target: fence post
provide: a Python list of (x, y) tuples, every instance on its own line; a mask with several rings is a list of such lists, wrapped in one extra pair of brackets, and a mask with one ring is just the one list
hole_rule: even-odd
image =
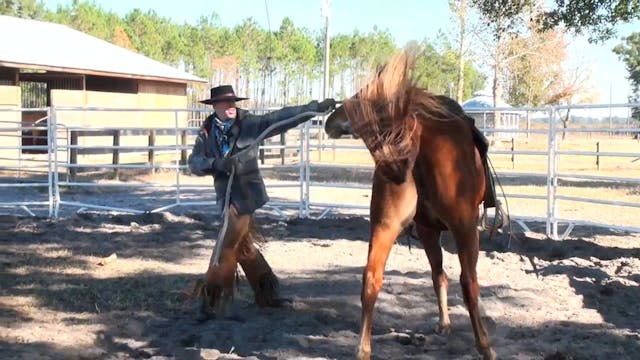
[(264, 141), (265, 140), (261, 141), (259, 149), (259, 157), (261, 165), (264, 165), (265, 163), (265, 151), (263, 147), (264, 145)]
[(78, 134), (77, 130), (70, 130), (70, 154), (69, 161), (71, 166), (68, 169), (71, 181), (74, 182), (77, 172), (77, 168), (74, 166), (77, 165), (77, 159), (78, 149), (74, 146), (78, 146)]
[(120, 146), (120, 131), (118, 130), (114, 130), (113, 133), (113, 147), (114, 145), (112, 164), (115, 165), (114, 171), (115, 175), (115, 180), (119, 180), (119, 156), (120, 150), (116, 147)]
[(281, 165), (283, 165), (285, 164), (285, 150), (284, 146), (286, 146), (286, 132), (280, 134), (280, 145), (283, 147), (280, 149)]
[(148, 142), (149, 149), (148, 152), (148, 163), (150, 167), (150, 174), (155, 174), (155, 150), (152, 148), (155, 146), (156, 140), (156, 134), (155, 129), (149, 129)]
[[(485, 112), (483, 112), (483, 134), (486, 138), (487, 134), (486, 128), (487, 126), (487, 113)], [(494, 127), (495, 129), (495, 125), (494, 123)]]
[(513, 136), (511, 139), (511, 155), (512, 169), (515, 169), (515, 142)]
[(556, 197), (558, 182), (557, 175), (557, 137), (555, 120), (556, 110), (552, 105), (549, 110), (548, 133), (547, 184), (547, 209), (546, 232), (548, 237), (554, 240), (558, 240), (558, 234), (557, 229), (558, 225), (557, 216), (557, 206)]
[(186, 165), (187, 163), (187, 134), (186, 130), (181, 130), (181, 144), (182, 148), (181, 153), (181, 157), (180, 164), (182, 165)]
[(597, 157), (596, 155), (596, 161), (597, 169), (599, 172), (600, 168), (600, 164), (599, 157), (600, 147), (599, 140), (596, 144), (596, 153), (598, 153)]

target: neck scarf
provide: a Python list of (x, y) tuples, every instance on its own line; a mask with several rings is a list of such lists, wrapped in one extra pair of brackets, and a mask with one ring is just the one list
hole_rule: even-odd
[(231, 129), (234, 123), (235, 119), (230, 119), (223, 121), (215, 117), (214, 121), (218, 143), (219, 149), (222, 155), (226, 157), (230, 153), (231, 147), (230, 143)]

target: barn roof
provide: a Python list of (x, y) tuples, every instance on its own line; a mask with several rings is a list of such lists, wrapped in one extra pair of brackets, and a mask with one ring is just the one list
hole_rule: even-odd
[(4, 36), (0, 48), (0, 66), (86, 74), (166, 81), (183, 83), (196, 82), (207, 82), (205, 80), (127, 49), (118, 46), (63, 25), (53, 23), (0, 15), (0, 33), (10, 35)]

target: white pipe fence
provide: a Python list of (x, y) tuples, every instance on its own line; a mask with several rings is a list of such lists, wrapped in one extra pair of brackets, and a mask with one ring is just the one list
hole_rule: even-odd
[[(9, 210), (34, 216), (60, 217), (71, 209), (135, 213), (167, 211), (179, 207), (205, 207), (207, 212), (215, 213), (217, 209), (212, 183), (204, 183), (189, 175), (186, 160), (197, 132), (202, 110), (190, 109), (122, 109), (58, 107), (39, 109), (0, 109), (0, 211)], [(598, 134), (609, 136), (612, 142), (619, 138), (640, 137), (637, 121), (630, 118), (632, 109), (640, 104), (621, 104), (610, 107), (627, 111), (626, 123), (619, 127), (613, 127), (614, 118), (609, 105), (509, 109), (509, 121), (493, 122), (507, 127), (487, 127), (487, 114), (493, 115), (493, 109), (469, 110), (476, 119), (476, 125), (498, 145), (511, 139), (510, 148), (490, 147), (490, 157), (510, 160), (513, 169), (506, 171), (504, 165), (498, 173), (499, 179), (526, 179), (543, 183), (547, 190), (537, 194), (514, 191), (505, 192), (507, 201), (516, 199), (545, 203), (544, 211), (536, 215), (520, 212), (511, 217), (527, 231), (529, 221), (546, 222), (546, 234), (552, 239), (561, 239), (567, 236), (577, 224), (640, 232), (640, 227), (610, 223), (601, 223), (580, 217), (579, 213), (569, 217), (561, 213), (566, 202), (622, 207), (640, 215), (640, 201), (628, 201), (624, 199), (605, 199), (575, 195), (565, 192), (572, 181), (588, 181), (595, 184), (613, 184), (640, 185), (640, 144), (625, 151), (600, 151), (600, 142), (597, 149), (561, 149), (559, 137)], [(263, 160), (261, 168), (278, 176), (288, 173), (289, 180), (267, 181), (267, 190), (273, 198), (266, 208), (281, 214), (292, 211), (301, 217), (322, 217), (333, 211), (367, 214), (371, 182), (364, 179), (374, 171), (363, 143), (352, 140), (327, 140), (321, 126), (313, 126), (309, 122), (291, 131), (277, 143), (265, 143), (260, 154), (273, 153), (281, 158), (278, 164), (269, 164)], [(595, 158), (599, 170), (601, 159), (608, 158), (632, 162), (631, 176), (608, 176), (570, 170), (561, 170), (559, 163), (567, 158)], [(567, 112), (574, 115), (580, 111), (604, 110), (609, 112), (603, 121), (608, 127), (594, 126), (570, 127)], [(533, 137), (546, 138), (546, 149), (516, 149), (516, 141), (527, 141)], [(46, 117), (31, 125), (24, 122), (24, 113), (46, 111)], [(361, 164), (338, 162), (347, 152), (363, 153)], [(148, 181), (141, 175), (149, 174), (149, 180), (159, 173), (172, 176), (172, 181)], [(351, 201), (340, 193), (354, 190), (362, 194), (360, 201)], [(543, 166), (529, 172), (527, 168), (534, 159), (544, 159)], [(347, 181), (350, 173), (360, 176), (359, 180)], [(137, 174), (139, 180), (131, 181), (129, 171)], [(524, 118), (528, 120), (525, 127), (518, 120)], [(515, 171), (516, 164), (527, 171)], [(298, 135), (293, 141), (287, 140), (291, 135)], [(320, 196), (335, 192), (335, 197)]]

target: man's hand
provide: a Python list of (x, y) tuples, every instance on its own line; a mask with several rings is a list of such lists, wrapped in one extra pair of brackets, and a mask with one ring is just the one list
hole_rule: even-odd
[(332, 98), (328, 98), (317, 104), (319, 105), (318, 106), (318, 111), (321, 112), (325, 113), (328, 111), (335, 109), (336, 105), (336, 101)]

